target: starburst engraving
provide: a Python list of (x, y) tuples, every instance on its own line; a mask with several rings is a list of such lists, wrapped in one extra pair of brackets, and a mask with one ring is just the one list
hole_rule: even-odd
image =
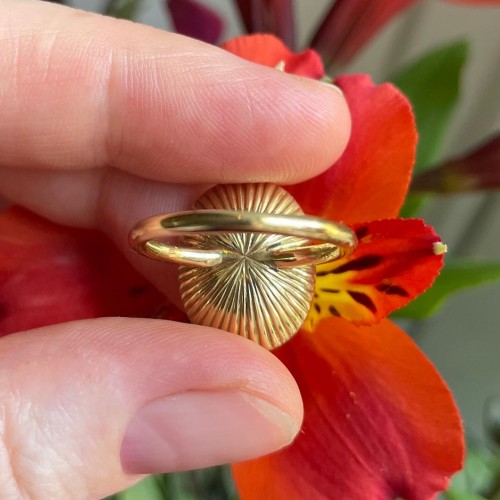
[[(307, 240), (301, 238), (271, 234), (243, 233), (225, 233), (186, 237), (184, 243), (206, 250), (221, 249), (229, 250), (235, 256), (232, 262), (206, 268), (186, 266), (180, 267), (180, 290), (187, 314), (192, 322), (233, 332), (255, 341), (269, 349), (277, 347), (293, 336), (303, 323), (308, 313), (313, 293), (315, 276), (313, 265), (287, 268), (278, 267), (271, 261), (265, 259), (273, 250), (293, 248), (306, 244)], [(302, 214), (300, 207), (287, 191), (277, 186), (268, 184), (253, 184), (249, 185), (219, 185), (206, 193), (196, 202), (195, 209), (222, 209), (281, 214)]]

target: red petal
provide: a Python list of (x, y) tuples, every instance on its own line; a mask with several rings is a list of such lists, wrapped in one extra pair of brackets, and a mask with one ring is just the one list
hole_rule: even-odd
[(339, 316), (357, 324), (372, 324), (382, 319), (394, 310), (403, 306), (427, 289), (432, 283), (442, 267), (444, 247), (438, 235), (420, 219), (390, 219), (355, 225), (353, 229), (357, 232), (359, 242), (355, 252), (346, 258), (318, 266), (314, 301), (304, 327), (312, 331), (320, 319), (332, 316)]
[(152, 316), (164, 299), (143, 277), (139, 275), (102, 234), (96, 231), (72, 229), (54, 224), (19, 208), (12, 208), (0, 214), (0, 335), (71, 320), (103, 316)]
[(418, 0), (336, 0), (310, 44), (311, 47), (319, 52), (327, 66), (331, 64), (343, 65), (349, 62), (380, 29), (398, 13), (414, 4)]
[(233, 471), (242, 500), (261, 498), (268, 500), (336, 499), (349, 500), (384, 500), (398, 498), (409, 500), (429, 499), (447, 486), (449, 477), (462, 466), (464, 447), (460, 417), (448, 388), (435, 369), (404, 332), (387, 320), (373, 327), (357, 327), (341, 319), (332, 318), (320, 324), (318, 331), (311, 334), (303, 332), (275, 352), (297, 379), (303, 396), (305, 415), (302, 431), (291, 447), (266, 457), (234, 466)]
[(294, 53), (289, 50), (282, 41), (272, 35), (258, 34), (239, 37), (222, 44), (222, 48), (238, 56), (250, 61), (263, 65), (271, 67), (275, 67), (284, 62), (284, 72), (305, 76), (316, 79), (323, 77), (324, 73), (323, 65), (319, 56), (313, 50), (306, 50), (300, 53)]
[(205, 5), (193, 0), (167, 0), (167, 6), (171, 15), (175, 30), (179, 33), (213, 44), (218, 42), (224, 28), (223, 22), (220, 16)]
[(406, 194), (415, 157), (417, 137), (414, 118), (408, 100), (391, 84), (375, 85), (367, 75), (352, 75), (339, 78), (335, 83), (343, 89), (350, 108), (352, 123), (352, 133), (347, 149), (339, 160), (323, 174), (311, 180), (288, 188), (302, 207), (306, 213), (323, 216), (346, 223), (355, 223), (361, 221), (396, 217)]

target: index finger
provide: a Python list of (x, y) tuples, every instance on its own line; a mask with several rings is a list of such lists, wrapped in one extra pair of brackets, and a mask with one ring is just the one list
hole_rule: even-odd
[(289, 75), (242, 60), (222, 50), (175, 34), (38, 1), (4, 0), (0, 8), (0, 36), (3, 40), (0, 61), (0, 138), (0, 166), (51, 169), (87, 169), (111, 165), (139, 176), (163, 181), (186, 182), (244, 182), (265, 180), (282, 183), (298, 182), (319, 173), (333, 163), (343, 150), (349, 136), (349, 118), (346, 103), (341, 94), (314, 81)]

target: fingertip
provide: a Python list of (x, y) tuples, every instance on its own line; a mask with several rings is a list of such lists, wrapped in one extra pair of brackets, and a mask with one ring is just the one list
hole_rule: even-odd
[[(291, 107), (289, 111), (292, 116), (286, 116), (280, 121), (288, 126), (288, 144), (283, 148), (282, 155), (291, 163), (292, 167), (284, 170), (286, 176), (276, 181), (282, 184), (290, 184), (307, 180), (320, 174), (329, 167), (341, 156), (347, 145), (351, 130), (351, 122), (349, 109), (344, 95), (340, 89), (334, 85), (296, 75), (282, 74), (286, 78), (291, 80), (288, 99)], [(299, 116), (292, 117), (298, 111)], [(293, 108), (298, 105), (298, 110)], [(293, 87), (298, 86), (298, 90)]]
[[(197, 358), (197, 346), (191, 345), (190, 351), (193, 358), (191, 373), (187, 378), (192, 376), (205, 379), (205, 388), (185, 390), (147, 401), (136, 413), (127, 428), (122, 442), (120, 455), (123, 468), (126, 473), (143, 474), (177, 471), (242, 461), (273, 452), (289, 444), (300, 430), (303, 414), (301, 398), (296, 382), (281, 362), (273, 355), (247, 339), (208, 328), (201, 328), (200, 333), (210, 335), (209, 344), (204, 344), (204, 358), (209, 359), (219, 359), (219, 370), (224, 373), (225, 383), (211, 383), (210, 379), (217, 370), (211, 369), (211, 374), (207, 372), (202, 363), (193, 361)], [(192, 326), (187, 328), (193, 330), (200, 327)], [(236, 366), (239, 373), (233, 371)]]
[(345, 149), (350, 133), (350, 116), (345, 97), (332, 87), (311, 79), (282, 72), (246, 62), (253, 73), (245, 78), (245, 95), (239, 96), (239, 101), (233, 104), (233, 120), (239, 137), (234, 139), (244, 140), (251, 154), (243, 155), (239, 151), (235, 151), (236, 156), (229, 167), (246, 181), (250, 182), (263, 181), (288, 184), (306, 180), (319, 174), (334, 163)]
[(129, 473), (144, 474), (185, 470), (247, 460), (275, 451), (290, 443), (300, 427), (290, 415), (265, 400), (241, 391), (204, 392), (190, 391), (150, 402), (141, 408), (128, 426), (121, 448), (121, 460), (124, 470)]
[(8, 373), (8, 386), (0, 386), (0, 406), (11, 415), (25, 410), (26, 418), (13, 420), (9, 428), (9, 441), (1, 444), (17, 443), (9, 456), (16, 470), (16, 483), (35, 489), (39, 495), (55, 498), (71, 495), (77, 486), (79, 496), (103, 497), (124, 488), (139, 479), (137, 473), (187, 469), (249, 459), (275, 450), (289, 443), (299, 429), (302, 417), (302, 405), (298, 388), (290, 373), (273, 355), (251, 342), (228, 333), (208, 328), (159, 320), (108, 318), (61, 324), (0, 338), (0, 375)]

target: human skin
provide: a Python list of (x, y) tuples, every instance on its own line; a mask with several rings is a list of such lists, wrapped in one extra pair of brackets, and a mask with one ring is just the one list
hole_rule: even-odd
[[(150, 215), (188, 209), (199, 194), (214, 183), (267, 181), (283, 184), (298, 182), (321, 173), (340, 156), (349, 137), (350, 119), (343, 95), (333, 87), (249, 63), (219, 49), (185, 37), (44, 2), (28, 0), (3, 0), (0, 4), (0, 195), (57, 222), (78, 227), (98, 228), (107, 233), (138, 269), (173, 301), (177, 298), (175, 267), (151, 261), (128, 250), (127, 233), (137, 221)], [(268, 453), (288, 444), (298, 432), (303, 415), (299, 391), (290, 373), (272, 354), (245, 339), (205, 327), (150, 319), (103, 318), (62, 324), (0, 338), (0, 498), (102, 498), (135, 483), (145, 473), (174, 471), (243, 460)]]

